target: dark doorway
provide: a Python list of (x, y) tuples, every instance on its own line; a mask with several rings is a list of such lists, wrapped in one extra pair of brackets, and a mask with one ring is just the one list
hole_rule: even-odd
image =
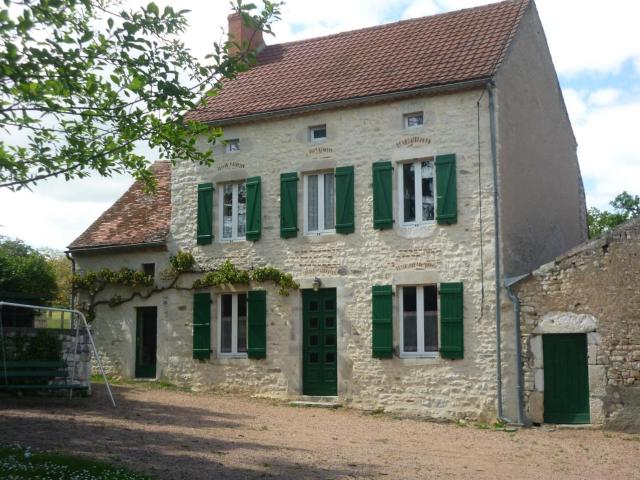
[(306, 290), (302, 292), (303, 304), (303, 394), (315, 396), (337, 396), (337, 320), (336, 289), (322, 289), (318, 291)]
[(136, 345), (135, 378), (156, 378), (156, 372), (157, 333), (157, 307), (138, 307), (136, 310)]

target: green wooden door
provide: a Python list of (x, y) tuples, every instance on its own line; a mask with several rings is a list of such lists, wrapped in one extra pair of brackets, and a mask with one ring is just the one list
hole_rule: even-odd
[(544, 420), (548, 423), (563, 423), (578, 424), (590, 422), (587, 350), (586, 334), (550, 334), (543, 336), (544, 390)]
[(157, 331), (157, 307), (140, 307), (136, 309), (136, 343), (135, 378), (156, 378), (156, 372)]
[(303, 394), (315, 396), (337, 396), (337, 352), (336, 343), (337, 339), (336, 332), (336, 289), (322, 289), (317, 292), (310, 290), (302, 291), (303, 301)]

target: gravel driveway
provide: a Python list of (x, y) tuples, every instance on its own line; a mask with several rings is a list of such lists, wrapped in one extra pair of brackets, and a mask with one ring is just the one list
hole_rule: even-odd
[(394, 479), (457, 478), (490, 479), (494, 478), (561, 479), (640, 479), (640, 436), (587, 430), (560, 430), (524, 429), (514, 433), (405, 419), (365, 414), (347, 409), (333, 410), (298, 408), (235, 396), (185, 392), (127, 385), (115, 387), (119, 408), (114, 410), (107, 401), (103, 385), (94, 385), (94, 397), (86, 399), (17, 398), (0, 395), (0, 443), (17, 443), (43, 449), (72, 452), (126, 465), (135, 470), (148, 472), (158, 479), (199, 479), (256, 478), (317, 479), (385, 478)]

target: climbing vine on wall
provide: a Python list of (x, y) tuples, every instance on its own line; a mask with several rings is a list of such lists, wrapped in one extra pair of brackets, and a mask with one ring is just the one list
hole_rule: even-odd
[[(249, 270), (240, 269), (228, 260), (217, 268), (209, 271), (201, 272), (195, 271), (195, 259), (190, 252), (179, 251), (176, 255), (170, 257), (169, 266), (161, 274), (161, 278), (169, 283), (163, 286), (156, 285), (152, 276), (127, 268), (113, 271), (106, 268), (73, 276), (73, 283), (74, 291), (88, 293), (88, 300), (82, 307), (89, 321), (95, 319), (95, 307), (103, 303), (115, 307), (132, 300), (137, 297), (145, 299), (156, 293), (171, 289), (182, 290), (192, 290), (231, 284), (240, 285), (249, 285), (251, 281), (259, 283), (272, 282), (278, 286), (280, 295), (287, 296), (291, 290), (299, 288), (298, 284), (290, 273), (285, 273), (273, 266), (265, 266)], [(97, 296), (109, 286), (116, 287), (127, 287), (136, 290), (126, 297), (115, 295), (105, 300), (97, 300)], [(202, 277), (195, 280), (191, 287), (181, 287), (176, 284), (181, 275), (187, 274), (202, 273)]]

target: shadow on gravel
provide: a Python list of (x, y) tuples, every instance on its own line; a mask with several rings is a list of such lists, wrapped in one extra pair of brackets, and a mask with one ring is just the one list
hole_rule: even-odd
[[(0, 395), (0, 444), (18, 444), (39, 449), (83, 455), (117, 464), (123, 464), (134, 470), (148, 473), (159, 479), (243, 479), (266, 478), (305, 479), (349, 478), (374, 476), (378, 473), (367, 467), (344, 471), (282, 460), (282, 455), (270, 456), (270, 452), (281, 451), (282, 447), (244, 440), (243, 432), (251, 427), (243, 423), (252, 420), (251, 416), (221, 413), (191, 406), (171, 405), (135, 399), (126, 394), (134, 387), (114, 386), (118, 408), (113, 409), (106, 395), (104, 385), (94, 383), (92, 397), (75, 399), (43, 397), (20, 397)], [(257, 451), (262, 463), (255, 470), (225, 465), (224, 457), (236, 449)], [(206, 429), (217, 429), (216, 438)], [(305, 451), (286, 447), (290, 451)]]

